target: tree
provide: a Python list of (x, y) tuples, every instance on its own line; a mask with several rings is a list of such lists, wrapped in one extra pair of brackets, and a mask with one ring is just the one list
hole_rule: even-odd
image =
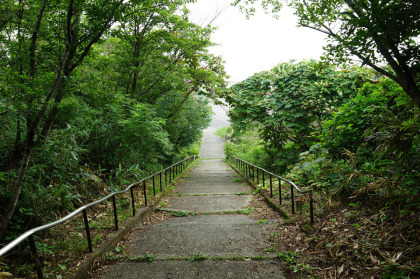
[[(54, 121), (57, 116), (58, 108), (67, 91), (66, 88), (71, 80), (71, 74), (83, 61), (89, 53), (92, 46), (100, 40), (102, 36), (111, 26), (123, 7), (123, 0), (107, 1), (78, 1), (70, 0), (59, 3), (46, 0), (40, 1), (26, 1), (22, 0), (17, 3), (9, 3), (9, 10), (17, 10), (16, 14), (8, 18), (2, 31), (2, 43), (1, 52), (5, 60), (1, 69), (3, 73), (10, 75), (10, 82), (2, 85), (5, 90), (4, 96), (9, 99), (16, 109), (17, 121), (14, 147), (9, 157), (7, 168), (19, 168), (10, 199), (0, 224), (0, 238), (1, 240), (16, 207), (22, 188), (23, 183), (34, 148), (42, 146), (51, 130)], [(22, 121), (26, 126), (24, 131)]]
[(261, 138), (265, 141), (265, 149), (272, 159), (272, 164), (280, 164), (282, 172), (287, 164), (294, 160), (286, 157), (292, 153), (297, 154), (306, 150), (315, 142), (316, 138), (322, 131), (322, 122), (329, 117), (344, 102), (356, 94), (357, 88), (360, 88), (366, 78), (366, 73), (358, 69), (348, 69), (340, 71), (324, 63), (315, 61), (294, 63), (281, 63), (269, 71), (259, 73), (233, 86), (231, 94), (226, 94), (226, 100), (232, 107), (230, 114), (235, 130), (247, 129), (250, 123), (260, 123)]
[[(416, 106), (420, 107), (420, 47), (418, 39), (420, 35), (420, 2), (416, 0), (358, 0), (327, 0), (323, 1), (313, 0), (291, 0), (288, 5), (293, 7), (298, 18), (298, 26), (310, 28), (326, 34), (330, 43), (324, 48), (327, 52), (326, 58), (332, 61), (343, 63), (358, 58), (363, 65), (367, 65), (383, 75), (397, 82), (409, 96)], [(280, 1), (274, 0), (261, 0), (263, 7), (268, 10), (271, 6), (271, 11), (278, 15), (281, 7)], [(232, 4), (239, 5), (250, 14), (256, 11), (252, 6), (257, 0), (237, 0)]]
[[(26, 208), (36, 207), (28, 199), (40, 192), (53, 199), (56, 204), (72, 204), (73, 197), (80, 195), (82, 199), (89, 198), (82, 178), (85, 173), (101, 175), (101, 179), (111, 182), (117, 169), (120, 173), (132, 168), (135, 177), (160, 168), (161, 164), (171, 163), (180, 148), (186, 148), (188, 140), (196, 140), (208, 119), (207, 104), (197, 99), (195, 95), (221, 91), (225, 84), (225, 74), (221, 59), (208, 54), (206, 48), (211, 45), (210, 36), (213, 29), (209, 26), (201, 27), (188, 21), (188, 11), (182, 7), (190, 0), (167, 1), (79, 0), (49, 1), (5, 0), (0, 5), (0, 72), (0, 241), (7, 227), (9, 236), (16, 233), (10, 223), (19, 219), (20, 211), (14, 212), (17, 207)], [(53, 189), (70, 196), (66, 203), (49, 193)], [(182, 121), (188, 117), (188, 125), (178, 125), (177, 120)], [(42, 216), (53, 216), (48, 212), (42, 212)], [(176, 101), (165, 97), (170, 96), (177, 96)], [(156, 104), (162, 98), (169, 101)]]

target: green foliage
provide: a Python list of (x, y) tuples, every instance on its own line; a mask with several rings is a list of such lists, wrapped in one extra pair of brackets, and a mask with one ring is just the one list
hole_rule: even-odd
[(229, 127), (224, 127), (216, 131), (216, 135), (218, 135), (218, 136), (223, 138), (224, 140), (225, 138)]
[(249, 208), (243, 209), (239, 209), (236, 211), (240, 214), (249, 214), (251, 213), (256, 209), (250, 206), (247, 207)]
[(361, 188), (371, 192), (381, 192), (385, 194), (402, 194), (415, 199), (418, 192), (414, 190), (419, 182), (419, 173), (413, 166), (419, 164), (419, 137), (418, 132), (420, 128), (419, 111), (396, 84), (388, 79), (375, 84), (366, 84), (355, 98), (350, 100), (335, 113), (332, 118), (323, 123), (323, 131), (319, 138), (319, 143), (315, 144), (306, 152), (300, 153), (300, 161), (289, 174), (297, 181), (305, 185), (310, 185), (316, 189), (329, 193), (336, 192), (340, 197), (345, 198)]
[[(346, 100), (355, 95), (356, 89), (362, 85), (368, 74), (359, 69), (355, 68), (338, 71), (333, 67), (323, 63), (314, 61), (296, 63), (292, 62), (279, 64), (270, 71), (259, 73), (234, 86), (226, 98), (233, 108), (230, 113), (235, 131), (234, 136), (238, 137), (246, 129), (250, 129), (252, 123), (258, 123), (259, 136), (264, 142), (264, 149), (259, 156), (263, 157), (265, 153), (268, 158), (259, 161), (264, 161), (263, 167), (282, 173), (297, 160), (297, 153), (303, 152), (316, 141), (316, 137), (322, 132), (322, 122)], [(257, 151), (256, 147), (251, 149)], [(249, 146), (256, 146), (254, 143)]]
[(284, 252), (286, 253), (278, 253), (278, 257), (285, 260), (288, 266), (287, 265), (286, 270), (292, 271), (293, 273), (297, 273), (303, 271), (310, 273), (311, 269), (310, 265), (303, 263), (298, 263), (297, 258), (296, 260), (297, 255), (296, 253), (288, 251)]
[[(224, 90), (226, 76), (221, 59), (207, 52), (213, 27), (201, 27), (189, 21), (188, 11), (183, 6), (189, 1), (152, 1), (132, 2), (102, 1), (63, 1), (54, 3), (43, 1), (23, 3), (8, 1), (0, 5), (2, 16), (0, 20), (0, 141), (0, 215), (2, 221), (15, 188), (19, 169), (24, 153), (29, 152), (29, 166), (22, 182), (14, 216), (8, 228), (7, 239), (34, 226), (50, 221), (82, 204), (125, 186), (187, 156), (199, 153), (202, 130), (210, 124), (211, 111), (207, 97)], [(37, 17), (42, 10), (42, 5), (48, 2), (40, 17), (39, 31), (35, 34)], [(73, 41), (67, 42), (67, 30), (72, 31)], [(64, 68), (56, 74), (60, 61), (66, 62)], [(69, 11), (70, 26), (66, 26), (66, 11)]]
[[(194, 96), (194, 98), (190, 98), (185, 102), (180, 110), (172, 117), (167, 120), (165, 124), (165, 129), (168, 133), (169, 139), (175, 146), (175, 150), (179, 152), (181, 149), (190, 147), (194, 143), (202, 139), (202, 130), (208, 127), (211, 121), (211, 108), (208, 99), (202, 96)], [(160, 117), (164, 117), (169, 114), (167, 110), (172, 108), (175, 101), (182, 102), (183, 95), (180, 93), (172, 92), (165, 95), (158, 100), (156, 104), (156, 109), (159, 113)]]
[(233, 155), (241, 158), (252, 163), (257, 163), (265, 162), (265, 160), (268, 160), (268, 157), (264, 150), (264, 146), (257, 129), (258, 125), (257, 123), (246, 130), (239, 131), (235, 130), (232, 141), (226, 143), (224, 148), (225, 152), (225, 156)]

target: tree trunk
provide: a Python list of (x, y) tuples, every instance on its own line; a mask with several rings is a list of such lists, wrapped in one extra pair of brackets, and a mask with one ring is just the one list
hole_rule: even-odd
[[(4, 218), (1, 222), (0, 227), (0, 240), (2, 240), (5, 234), (8, 225), (14, 213), (21, 191), (25, 175), (27, 170), (34, 145), (34, 140), (36, 132), (40, 125), (41, 120), (44, 116), (49, 106), (49, 103), (55, 95), (61, 81), (64, 66), (67, 62), (69, 49), (71, 41), (70, 28), (71, 22), (71, 18), (73, 15), (73, 6), (74, 0), (70, 0), (67, 13), (68, 41), (64, 52), (60, 60), (60, 64), (57, 70), (56, 76), (46, 98), (43, 106), (38, 112), (33, 120), (27, 118), (27, 131), (25, 139), (24, 149), (18, 175), (15, 181), (12, 195), (4, 216)], [(40, 12), (41, 16), (37, 18), (39, 22), (42, 20), (43, 8)], [(33, 33), (32, 40), (36, 40), (37, 36)], [(39, 29), (39, 23), (35, 26)]]
[(30, 158), (32, 151), (32, 147), (28, 145), (25, 149), (19, 171), (18, 176), (15, 182), (15, 186), (9, 203), (0, 225), (0, 240), (3, 240), (6, 230), (7, 226), (11, 219), (14, 213), (21, 191), (23, 183), (24, 178), (27, 170)]
[(416, 106), (420, 108), (420, 91), (415, 82), (412, 76), (412, 75), (407, 76), (406, 74), (400, 83), (400, 84), (405, 92), (407, 93), (412, 100)]
[(167, 116), (167, 119), (169, 119), (173, 117), (178, 113), (182, 106), (189, 97), (190, 95), (193, 91), (193, 89), (190, 89), (190, 90), (179, 105), (176, 107), (174, 111)]

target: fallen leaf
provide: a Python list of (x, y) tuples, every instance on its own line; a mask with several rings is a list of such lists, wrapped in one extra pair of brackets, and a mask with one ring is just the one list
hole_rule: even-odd
[(344, 270), (344, 264), (342, 266), (341, 265), (337, 271), (339, 276)]

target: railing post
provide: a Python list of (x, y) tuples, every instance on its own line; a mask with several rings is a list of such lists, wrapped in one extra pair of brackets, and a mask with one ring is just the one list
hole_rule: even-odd
[(131, 194), (132, 206), (133, 216), (135, 216), (135, 203), (134, 190), (132, 186), (130, 189)]
[(155, 183), (155, 177), (153, 174), (152, 179), (153, 192), (154, 198), (156, 196)]
[(273, 195), (272, 180), (272, 176), (270, 173), (270, 196), (272, 199)]
[(172, 167), (169, 167), (169, 183), (171, 183), (172, 177)]
[(42, 279), (44, 278), (43, 275), (41, 262), (38, 254), (34, 239), (33, 235), (30, 235), (28, 238), (32, 256), (34, 260), (36, 270), (38, 279)]
[(252, 167), (252, 178), (254, 182), (255, 180), (255, 174), (254, 176), (255, 169), (253, 165)]
[(313, 209), (313, 190), (310, 190), (309, 194), (310, 202), (310, 212), (311, 224), (315, 223), (314, 222)]
[(147, 193), (146, 184), (146, 180), (143, 180), (143, 188), (144, 192), (145, 206), (149, 205), (147, 203)]
[(114, 213), (114, 218), (115, 228), (118, 232), (119, 227), (118, 229), (118, 219), (117, 212), (116, 201), (115, 196), (112, 196), (112, 200)]
[(259, 168), (257, 168), (257, 185), (259, 185)]
[(263, 177), (262, 176), (263, 183), (263, 189), (265, 186), (265, 171), (264, 170), (262, 171)]
[(279, 188), (279, 203), (281, 206), (282, 202), (281, 187), (281, 180), (282, 179), (278, 178)]
[(292, 214), (295, 214), (294, 198), (294, 188), (292, 184), (290, 184), (291, 188), (291, 200), (292, 210)]
[(89, 224), (86, 209), (83, 210), (83, 215), (85, 227), (87, 237), (88, 245), (89, 252), (91, 253), (93, 252), (91, 238)]
[(162, 192), (162, 172), (159, 173), (160, 188), (160, 192)]

